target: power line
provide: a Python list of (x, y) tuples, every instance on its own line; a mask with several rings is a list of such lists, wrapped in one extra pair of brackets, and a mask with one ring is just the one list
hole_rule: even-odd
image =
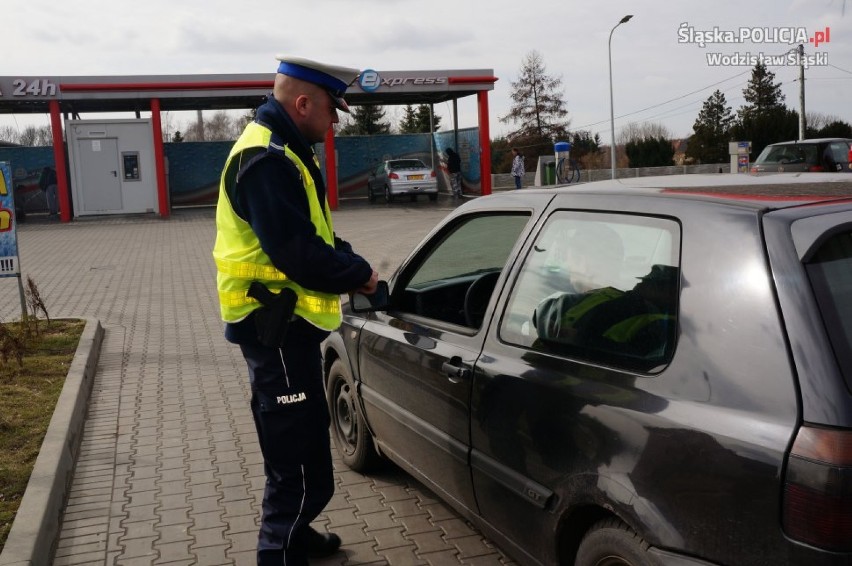
[[(637, 114), (649, 110), (654, 109), (698, 93), (743, 75), (751, 72), (751, 69), (747, 70), (722, 80), (690, 92), (651, 106), (617, 116), (619, 119)], [(608, 122), (608, 120), (603, 120), (596, 122), (577, 127), (576, 129), (582, 129), (587, 128)]]

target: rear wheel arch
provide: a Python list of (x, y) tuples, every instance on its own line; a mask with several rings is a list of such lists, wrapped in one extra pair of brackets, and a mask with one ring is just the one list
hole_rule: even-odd
[(580, 543), (574, 562), (575, 566), (660, 566), (656, 557), (648, 552), (651, 545), (625, 523), (617, 518), (611, 517), (597, 522), (589, 528)]
[(601, 521), (610, 518), (619, 519), (614, 513), (596, 505), (588, 505), (573, 510), (569, 513), (562, 517), (557, 528), (557, 555), (559, 564), (573, 564), (582, 539), (593, 526)]

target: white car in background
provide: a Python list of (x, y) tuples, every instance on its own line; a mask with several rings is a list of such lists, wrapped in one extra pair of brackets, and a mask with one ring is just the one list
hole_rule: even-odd
[(395, 159), (383, 161), (371, 171), (367, 181), (368, 197), (369, 202), (373, 203), (378, 195), (383, 196), (386, 202), (391, 203), (397, 196), (408, 195), (413, 202), (419, 194), (427, 194), (431, 201), (436, 201), (438, 193), (437, 178), (434, 170), (428, 167), (419, 159), (405, 158), (407, 159)]

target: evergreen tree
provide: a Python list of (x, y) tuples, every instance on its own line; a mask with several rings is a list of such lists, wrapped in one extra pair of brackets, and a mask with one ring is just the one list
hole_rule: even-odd
[(630, 167), (647, 167), (668, 166), (673, 165), (674, 149), (671, 141), (663, 137), (649, 138), (638, 140), (631, 140), (625, 146), (625, 151), (629, 159)]
[(438, 130), (440, 126), (441, 117), (436, 115), (432, 116), (430, 129), (430, 106), (426, 104), (421, 104), (415, 108), (410, 105), (406, 105), (402, 119), (399, 128), (400, 133), (430, 133)]
[(831, 137), (852, 138), (852, 125), (842, 120), (837, 119), (830, 122), (824, 126), (816, 130), (810, 131), (806, 137), (813, 138), (827, 138)]
[(422, 104), (418, 106), (416, 115), (419, 132), (432, 133), (436, 131), (440, 128), (439, 124), (441, 119), (440, 116), (432, 115), (432, 113), (429, 105), (425, 104)]
[(695, 159), (700, 163), (726, 163), (729, 159), (728, 143), (730, 140), (730, 132), (734, 118), (731, 107), (728, 106), (724, 95), (720, 90), (716, 90), (704, 103), (693, 126), (694, 133), (689, 139), (686, 155)]
[(399, 129), (400, 133), (406, 134), (409, 133), (414, 133), (418, 132), (417, 115), (413, 107), (410, 104), (405, 106), (403, 117), (400, 123)]
[(511, 96), (513, 103), (507, 115), (499, 120), (519, 125), (516, 130), (507, 135), (513, 143), (518, 139), (531, 138), (552, 142), (558, 139), (567, 139), (569, 122), (561, 89), (562, 79), (547, 75), (543, 59), (537, 51), (532, 50), (524, 60), (519, 79), (511, 82), (512, 90)]
[(798, 139), (798, 113), (783, 106), (778, 106), (758, 114), (748, 114), (732, 126), (732, 139), (736, 141), (751, 141), (751, 153), (752, 159), (756, 158), (766, 145), (777, 142), (794, 140)]
[(798, 138), (798, 114), (790, 110), (783, 104), (785, 97), (780, 91), (781, 83), (775, 83), (775, 75), (759, 62), (753, 70), (751, 78), (743, 93), (746, 104), (739, 108), (737, 121), (732, 128), (732, 134), (735, 141), (752, 141), (752, 157), (757, 156), (766, 145), (776, 142), (794, 140)]
[(381, 120), (385, 119), (385, 111), (383, 107), (379, 105), (361, 105), (353, 108), (351, 114), (352, 122), (347, 124), (339, 130), (339, 135), (343, 136), (348, 135), (367, 135), (388, 134), (390, 131), (390, 124)]
[(574, 132), (571, 140), (572, 144), (571, 151), (571, 158), (579, 162), (584, 159), (587, 155), (594, 155), (600, 152), (601, 142), (600, 135), (596, 133), (593, 137), (590, 131), (584, 130)]
[(739, 117), (741, 121), (745, 119), (763, 115), (776, 109), (783, 108), (785, 97), (781, 91), (781, 83), (775, 83), (775, 74), (768, 70), (763, 63), (758, 63), (753, 70), (751, 78), (743, 93), (746, 104), (739, 109)]

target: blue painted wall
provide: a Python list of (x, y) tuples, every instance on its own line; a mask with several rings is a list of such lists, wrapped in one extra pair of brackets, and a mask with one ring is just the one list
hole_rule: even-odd
[[(455, 136), (453, 132), (438, 132), (434, 136), (427, 134), (413, 134), (339, 137), (335, 139), (338, 168), (338, 193), (341, 198), (366, 196), (366, 181), (370, 171), (382, 160), (390, 158), (418, 158), (432, 166), (433, 150), (436, 161), (434, 165), (439, 177), (439, 185), (445, 192), (449, 184), (446, 172), (446, 148), (454, 146)], [(168, 166), (168, 181), (171, 206), (216, 205), (219, 177), (233, 142), (184, 142), (163, 144)], [(36, 184), (41, 170), (44, 166), (54, 166), (52, 147), (0, 147), (0, 161), (10, 161), (17, 205), (28, 212), (47, 212), (46, 200)], [(458, 131), (458, 151), (461, 157), (465, 192), (480, 193), (480, 153), (477, 127)], [(325, 160), (323, 144), (317, 144), (316, 149), (321, 163)]]

